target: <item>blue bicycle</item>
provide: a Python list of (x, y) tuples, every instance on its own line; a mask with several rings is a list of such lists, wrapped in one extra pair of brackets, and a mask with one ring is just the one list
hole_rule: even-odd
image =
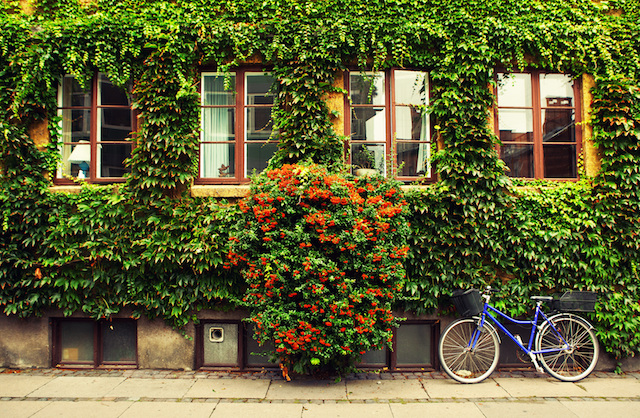
[[(438, 352), (441, 366), (450, 377), (461, 383), (477, 383), (487, 378), (497, 367), (500, 351), (500, 338), (493, 324), (512, 340), (530, 359), (539, 372), (545, 371), (552, 376), (562, 381), (575, 382), (588, 376), (595, 368), (599, 354), (599, 347), (592, 325), (582, 317), (564, 311), (593, 311), (597, 294), (590, 292), (567, 292), (559, 299), (549, 296), (534, 296), (530, 298), (537, 303), (533, 320), (517, 320), (512, 318), (490, 305), (491, 294), (495, 292), (488, 286), (482, 293), (475, 289), (455, 292), (452, 298), (458, 311), (464, 318), (454, 321), (442, 333), (438, 347)], [(531, 326), (528, 343), (523, 342), (520, 336), (512, 333), (499, 322), (496, 316), (517, 324)], [(548, 316), (544, 313), (541, 307), (544, 302), (551, 303), (553, 309), (561, 312)]]

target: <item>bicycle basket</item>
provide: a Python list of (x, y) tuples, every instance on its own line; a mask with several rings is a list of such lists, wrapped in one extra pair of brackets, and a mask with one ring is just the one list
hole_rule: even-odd
[(595, 304), (597, 300), (597, 295), (595, 292), (583, 291), (570, 291), (565, 293), (558, 298), (554, 298), (551, 304), (552, 309), (559, 311), (588, 312), (593, 312), (595, 309)]
[(457, 290), (453, 292), (452, 299), (457, 311), (461, 316), (466, 317), (477, 315), (483, 311), (484, 305), (481, 298), (480, 293), (477, 289), (470, 289), (468, 290)]

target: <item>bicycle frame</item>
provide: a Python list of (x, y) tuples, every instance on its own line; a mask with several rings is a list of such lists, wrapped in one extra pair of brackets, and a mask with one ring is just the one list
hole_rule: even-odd
[[(512, 318), (495, 308), (485, 301), (483, 311), (480, 317), (478, 325), (478, 330), (472, 338), (469, 347), (472, 351), (475, 347), (479, 337), (479, 332), (483, 327), (487, 317), (529, 356), (548, 353), (564, 351), (570, 348), (567, 342), (547, 316), (541, 309), (541, 303), (537, 303), (533, 320), (517, 320)], [(532, 350), (536, 334), (539, 329), (538, 320), (541, 319), (549, 324), (564, 345), (564, 347), (537, 351)], [(492, 312), (509, 321), (512, 323), (520, 325), (530, 325), (531, 329), (527, 347), (525, 347), (521, 339), (512, 333), (493, 316)]]

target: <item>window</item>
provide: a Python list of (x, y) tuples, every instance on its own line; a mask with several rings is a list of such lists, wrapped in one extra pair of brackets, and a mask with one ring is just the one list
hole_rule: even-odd
[(393, 351), (383, 349), (369, 352), (364, 355), (361, 360), (360, 367), (399, 369), (416, 369), (435, 368), (435, 360), (436, 354), (435, 344), (437, 343), (439, 335), (439, 328), (434, 321), (424, 321), (408, 320), (402, 322), (400, 326), (395, 331), (393, 337)]
[(73, 76), (63, 77), (58, 94), (58, 114), (61, 118), (62, 142), (61, 146), (62, 162), (56, 177), (60, 180), (70, 177), (84, 178), (91, 182), (99, 182), (116, 181), (128, 171), (123, 161), (131, 155), (132, 143), (128, 139), (134, 130), (135, 119), (131, 107), (131, 101), (126, 92), (111, 83), (105, 75), (100, 74), (91, 81), (90, 85), (83, 88)]
[(498, 73), (496, 130), (502, 144), (499, 148), (500, 156), (509, 168), (509, 175), (513, 177), (559, 179), (577, 178), (577, 157), (580, 151), (580, 129), (576, 129), (579, 115), (578, 85), (569, 75), (534, 72), (525, 73)]
[(278, 367), (268, 361), (268, 356), (260, 354), (272, 350), (273, 346), (268, 344), (261, 347), (253, 337), (253, 324), (244, 324), (239, 321), (222, 321), (216, 322), (204, 321), (196, 327), (196, 359), (197, 367), (248, 369), (259, 369), (265, 367)]
[(202, 126), (200, 150), (200, 180), (205, 183), (245, 182), (249, 176), (255, 169), (258, 173), (266, 168), (269, 160), (278, 148), (274, 141), (269, 141), (273, 132), (271, 113), (275, 96), (271, 90), (275, 80), (267, 73), (240, 70), (229, 74), (206, 72), (201, 74), (201, 120)]
[(423, 177), (430, 178), (432, 174), (430, 169), (431, 137), (429, 118), (426, 112), (429, 90), (427, 73), (423, 72), (396, 69), (388, 72), (350, 72), (347, 78), (347, 88), (349, 95), (348, 106), (350, 117), (346, 124), (346, 132), (350, 137), (350, 163), (355, 171), (359, 168), (371, 168), (385, 174), (389, 168), (388, 163), (394, 164), (398, 179), (413, 180)]
[(71, 366), (75, 367), (82, 366), (90, 367), (109, 366), (137, 366), (137, 330), (135, 321), (127, 319), (115, 319), (108, 321), (95, 321), (87, 319), (55, 319), (52, 321), (54, 342), (53, 349), (53, 366)]

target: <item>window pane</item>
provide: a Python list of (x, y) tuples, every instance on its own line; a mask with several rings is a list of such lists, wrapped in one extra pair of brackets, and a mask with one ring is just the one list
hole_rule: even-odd
[(248, 143), (246, 149), (246, 175), (251, 175), (254, 169), (259, 173), (266, 169), (269, 160), (274, 154), (277, 149), (277, 145), (274, 143)]
[(246, 75), (246, 105), (258, 105), (262, 104), (266, 105), (270, 105), (274, 103), (274, 94), (270, 91), (275, 79), (268, 74), (250, 73)]
[(351, 129), (351, 140), (386, 141), (386, 120), (384, 108), (352, 108)]
[(71, 106), (87, 107), (91, 107), (91, 94), (90, 81), (86, 87), (87, 88), (82, 88), (75, 78), (72, 76), (64, 76), (62, 82), (62, 107), (73, 107)]
[(61, 111), (62, 115), (62, 138), (63, 142), (78, 142), (82, 140), (90, 140), (90, 110), (65, 109)]
[(235, 108), (202, 108), (202, 128), (203, 130), (202, 141), (235, 141)]
[(201, 144), (200, 155), (201, 177), (206, 178), (214, 178), (231, 177), (235, 176), (235, 144), (231, 143), (229, 144)]
[(94, 323), (90, 321), (61, 321), (60, 326), (61, 362), (93, 362), (94, 358)]
[(369, 366), (378, 366), (383, 367), (387, 365), (387, 353), (386, 349), (378, 349), (380, 350), (369, 351), (362, 355), (361, 358), (360, 365)]
[(575, 142), (575, 134), (574, 111), (571, 109), (547, 109), (542, 111), (543, 129), (543, 142)]
[(101, 326), (102, 348), (103, 362), (136, 362), (136, 323), (133, 321), (116, 320), (111, 322), (102, 322)]
[(124, 90), (118, 87), (112, 83), (106, 76), (101, 74), (99, 80), (99, 88), (98, 105), (116, 105), (129, 106), (130, 102), (129, 98)]
[(82, 141), (78, 144), (64, 144), (62, 148), (62, 161), (61, 174), (84, 178), (88, 177), (89, 173), (91, 157), (91, 151), (89, 141)]
[(544, 176), (548, 178), (577, 178), (576, 153), (576, 149), (575, 145), (568, 145), (546, 144), (543, 146), (544, 160)]
[(539, 81), (540, 79), (540, 86), (542, 106), (546, 106), (549, 99), (561, 99), (560, 102), (570, 102), (563, 105), (573, 106), (573, 82), (570, 76), (563, 74), (540, 74)]
[(98, 173), (100, 173), (100, 177), (121, 177), (130, 171), (126, 166), (125, 168), (124, 160), (130, 157), (131, 151), (131, 144), (101, 144), (98, 148)]
[(403, 106), (396, 106), (396, 139), (401, 140), (428, 140), (428, 131), (427, 114), (422, 114), (421, 110), (413, 107)]
[(498, 77), (498, 106), (503, 107), (532, 107), (532, 97), (531, 74), (510, 74), (506, 75), (499, 72)]
[(261, 107), (259, 108), (248, 108), (246, 114), (246, 140), (268, 140), (272, 134), (273, 124), (271, 117), (271, 107)]
[(422, 72), (399, 70), (393, 72), (395, 79), (395, 100), (396, 104), (427, 105), (428, 86), (426, 73)]
[(427, 324), (403, 324), (398, 329), (396, 333), (397, 339), (396, 357), (398, 366), (405, 365), (427, 365), (432, 363), (432, 357), (431, 348), (433, 342), (431, 336), (431, 325)]
[(351, 162), (354, 171), (359, 168), (369, 168), (378, 170), (380, 173), (384, 173), (385, 165), (385, 145), (381, 144), (351, 144)]
[[(235, 105), (235, 75), (226, 76), (224, 75), (203, 75), (202, 102), (205, 105)], [(228, 89), (225, 89), (225, 81), (226, 81)]]
[(430, 143), (415, 143), (399, 142), (396, 147), (397, 149), (397, 163), (400, 176), (409, 177), (425, 176), (429, 177), (431, 175), (429, 162), (430, 154)]
[(511, 177), (517, 177), (534, 178), (534, 173), (533, 150), (533, 145), (519, 145), (509, 144), (501, 146), (501, 158), (511, 170), (507, 173)]
[(104, 108), (99, 110), (100, 114), (100, 134), (99, 141), (123, 141), (129, 136), (132, 131), (131, 109), (115, 108)]
[(220, 323), (216, 324), (205, 324), (203, 327), (204, 365), (225, 365), (238, 366), (238, 344), (239, 332), (237, 324), (229, 324)]
[(385, 105), (384, 73), (350, 73), (350, 95), (352, 104), (357, 105), (362, 104)]
[(512, 141), (519, 142), (533, 142), (533, 114), (532, 110), (526, 109), (500, 109), (498, 116), (498, 124), (500, 135), (500, 140), (503, 142), (508, 142)]
[(263, 346), (259, 346), (258, 342), (253, 338), (254, 332), (253, 324), (250, 324), (247, 331), (246, 347), (247, 353), (247, 366), (262, 366), (273, 365), (273, 363), (269, 363), (269, 355), (262, 355), (260, 354), (272, 352), (276, 349), (271, 341), (266, 341)]

